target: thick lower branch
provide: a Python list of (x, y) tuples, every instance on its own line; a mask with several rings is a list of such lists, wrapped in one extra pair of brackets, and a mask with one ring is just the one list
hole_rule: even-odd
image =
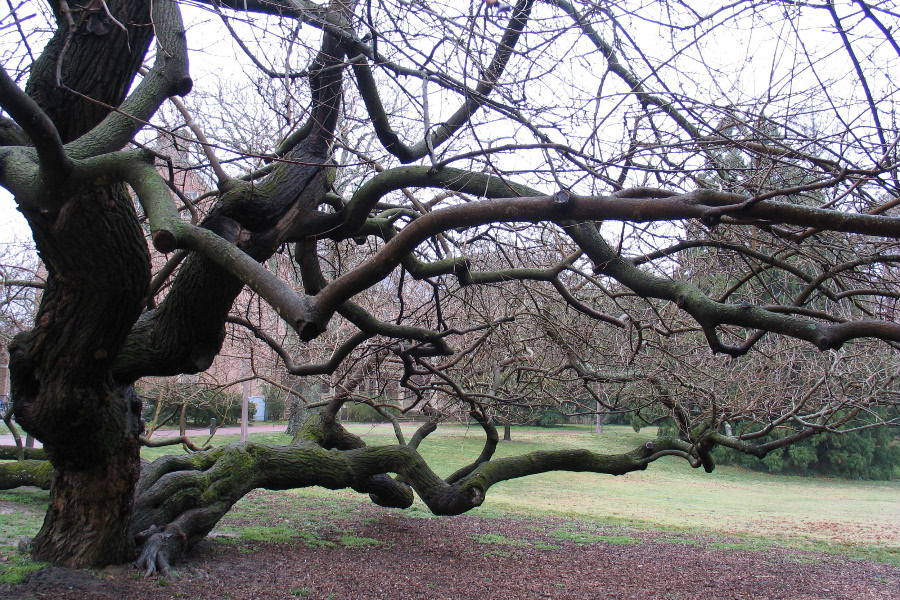
[(12, 489), (23, 486), (32, 486), (47, 490), (50, 486), (53, 471), (50, 462), (42, 460), (25, 460), (21, 461), (7, 462), (0, 463), (0, 489)]
[[(362, 447), (347, 450), (327, 449), (314, 442), (277, 446), (251, 443), (228, 445), (206, 452), (160, 459), (146, 468), (139, 484), (132, 533), (152, 551), (142, 553), (141, 565), (151, 573), (156, 569), (165, 570), (171, 562), (205, 536), (236, 501), (255, 488), (278, 490), (317, 486), (333, 489), (348, 488), (380, 497), (381, 493), (388, 492), (398, 499), (397, 488), (412, 487), (435, 515), (457, 515), (481, 505), (489, 488), (500, 481), (557, 470), (589, 472), (617, 475), (645, 469), (650, 462), (672, 450), (688, 455), (692, 451), (690, 444), (676, 438), (661, 438), (642, 445), (630, 452), (616, 455), (604, 455), (585, 450), (542, 451), (483, 463), (451, 485), (434, 473), (418, 452), (407, 446)], [(396, 502), (391, 506), (408, 507), (413, 501), (412, 493), (406, 495), (406, 502)], [(386, 473), (399, 474), (405, 483), (399, 483), (389, 478)]]
[[(30, 460), (42, 461), (47, 459), (46, 451), (42, 448), (21, 448), (22, 458)], [(0, 446), (0, 460), (17, 460), (20, 449), (15, 446)]]

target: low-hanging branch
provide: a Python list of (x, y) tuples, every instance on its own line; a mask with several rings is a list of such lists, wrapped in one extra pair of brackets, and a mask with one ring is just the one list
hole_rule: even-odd
[[(149, 575), (157, 571), (167, 572), (171, 562), (205, 536), (234, 503), (252, 489), (291, 489), (313, 486), (377, 494), (382, 488), (411, 486), (435, 515), (457, 515), (481, 505), (489, 488), (502, 481), (557, 470), (619, 475), (642, 470), (659, 457), (675, 454), (691, 460), (694, 450), (691, 444), (676, 438), (657, 438), (626, 453), (605, 455), (586, 450), (537, 451), (520, 456), (494, 459), (482, 463), (450, 484), (435, 474), (417, 451), (409, 446), (362, 447), (345, 450), (326, 449), (314, 442), (303, 442), (286, 446), (275, 446), (252, 443), (224, 446), (202, 453), (165, 457), (145, 469), (138, 488), (136, 518), (131, 530), (144, 547), (138, 563)], [(402, 483), (377, 478), (386, 473), (401, 475)], [(413, 497), (408, 494), (406, 507), (411, 504)]]
[[(383, 279), (422, 242), (447, 229), (481, 225), (501, 220), (532, 222), (555, 220), (570, 222), (581, 220), (627, 220), (639, 222), (696, 218), (703, 218), (709, 208), (742, 201), (743, 197), (729, 193), (699, 191), (683, 195), (658, 198), (596, 197), (575, 197), (569, 193), (565, 204), (559, 204), (557, 196), (518, 198), (499, 198), (483, 202), (466, 204), (428, 213), (407, 225), (379, 251), (357, 267), (326, 285), (313, 298), (318, 313), (327, 321), (336, 306)], [(704, 312), (695, 307), (693, 315), (708, 331), (718, 324), (729, 324), (770, 330), (807, 340), (822, 348), (836, 347), (845, 341), (857, 337), (868, 336), (895, 341), (900, 340), (900, 325), (884, 322), (855, 322), (826, 327), (809, 321), (772, 313), (759, 308), (734, 306), (716, 303), (703, 295), (710, 304)], [(570, 235), (589, 255), (601, 271), (618, 279), (640, 294), (684, 304), (702, 295), (698, 289), (684, 282), (665, 281), (645, 273), (617, 255), (596, 232), (590, 233), (582, 226), (570, 226)], [(747, 212), (751, 217), (797, 224), (807, 224), (814, 221), (827, 228), (900, 238), (900, 218), (850, 214), (765, 201), (754, 205)], [(619, 276), (611, 274), (614, 267)]]
[(50, 489), (52, 478), (53, 468), (48, 460), (40, 460), (27, 459), (8, 462), (0, 462), (0, 490), (9, 489), (26, 486), (31, 486), (46, 490)]

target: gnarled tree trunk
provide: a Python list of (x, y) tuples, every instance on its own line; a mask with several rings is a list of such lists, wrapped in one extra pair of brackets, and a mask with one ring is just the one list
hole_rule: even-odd
[[(98, 565), (120, 562), (132, 554), (133, 542), (127, 531), (139, 469), (140, 401), (131, 389), (115, 383), (111, 375), (112, 362), (139, 313), (149, 282), (149, 257), (128, 196), (123, 190), (108, 190), (81, 198), (52, 219), (30, 214), (38, 245), (50, 276), (34, 330), (17, 336), (10, 346), (14, 409), (20, 425), (42, 442), (54, 468), (50, 507), (33, 549), (35, 558), (73, 566)], [(80, 239), (82, 251), (76, 260), (70, 260), (71, 245)], [(81, 236), (99, 226), (108, 231), (105, 235)]]
[[(128, 531), (139, 468), (140, 401), (129, 388), (113, 381), (112, 366), (143, 305), (149, 284), (149, 255), (130, 195), (121, 184), (72, 197), (60, 211), (23, 211), (33, 231), (36, 244), (48, 272), (48, 280), (33, 330), (17, 336), (10, 346), (10, 369), (15, 415), (26, 432), (41, 440), (53, 466), (50, 508), (34, 544), (34, 558), (72, 566), (102, 565), (121, 562), (133, 555), (134, 542)], [(104, 105), (120, 105), (152, 40), (148, 1), (142, 0), (108, 1), (109, 8), (128, 29), (127, 34), (114, 27), (103, 36), (78, 28), (66, 43), (69, 30), (66, 18), (54, 4), (60, 28), (32, 69), (27, 92), (51, 118), (63, 142), (73, 141), (98, 124), (109, 111)], [(83, 99), (56, 83), (56, 69), (61, 60), (61, 84), (99, 102)]]
[[(141, 376), (192, 373), (207, 369), (222, 346), (226, 316), (244, 284), (220, 264), (194, 254), (186, 260), (163, 304), (144, 313), (150, 278), (149, 254), (131, 197), (121, 183), (65, 198), (59, 210), (23, 210), (34, 233), (35, 241), (49, 275), (34, 329), (17, 336), (9, 349), (15, 415), (24, 430), (42, 442), (53, 467), (50, 508), (34, 544), (33, 557), (68, 566), (99, 566), (130, 561), (135, 553), (131, 527), (140, 463), (141, 404), (130, 385)], [(312, 75), (315, 107), (307, 137), (269, 177), (250, 185), (232, 181), (203, 225), (259, 261), (269, 258), (291, 233), (296, 235), (327, 190), (326, 172), (341, 94), (343, 52), (335, 40), (327, 37)], [(97, 34), (86, 30), (81, 19), (70, 37), (67, 16), (57, 4), (59, 29), (34, 67), (26, 90), (55, 125), (63, 144), (75, 140), (96, 126), (108, 112), (103, 106), (120, 106), (153, 37), (149, 0), (107, 1), (109, 9), (129, 30), (127, 34), (114, 27)], [(183, 39), (183, 27), (172, 2), (157, 2), (153, 10), (176, 13), (158, 34)], [(186, 93), (190, 79), (176, 81), (164, 93)], [(159, 61), (175, 60), (170, 38)], [(151, 82), (167, 78), (153, 71), (146, 79)], [(61, 64), (61, 87), (56, 80), (57, 66)], [(242, 494), (228, 496), (233, 504)]]

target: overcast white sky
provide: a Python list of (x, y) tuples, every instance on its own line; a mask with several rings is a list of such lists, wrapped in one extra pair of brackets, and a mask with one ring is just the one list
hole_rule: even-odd
[(23, 216), (17, 211), (12, 195), (4, 189), (0, 187), (0, 245), (7, 244), (18, 241), (31, 241), (31, 233)]
[[(727, 88), (729, 84), (740, 91), (739, 96), (754, 95), (772, 84), (768, 75), (775, 64), (782, 60), (787, 64), (780, 69), (800, 77), (791, 67), (791, 53), (785, 45), (778, 41), (780, 31), (762, 28), (758, 31), (726, 31), (721, 33), (730, 38), (731, 44), (713, 44), (721, 50), (713, 56), (736, 66), (749, 65), (749, 69), (739, 69), (740, 76), (729, 82), (720, 82)], [(215, 16), (184, 3), (182, 9), (187, 27), (191, 50), (191, 73), (195, 80), (195, 89), (203, 89), (205, 80), (210, 79), (213, 85), (224, 76), (229, 80), (231, 71), (236, 74), (246, 66), (247, 61), (241, 52), (236, 51), (230, 38), (223, 36)], [(30, 232), (23, 217), (17, 210), (12, 196), (0, 187), (0, 245), (15, 241), (30, 241)], [(823, 30), (829, 26), (826, 22), (813, 22), (817, 19), (824, 19), (825, 14), (816, 14), (803, 24), (807, 36), (818, 29)], [(822, 36), (822, 41), (830, 39), (830, 43), (837, 43), (835, 36)], [(444, 107), (437, 103), (432, 109), (434, 113), (439, 113)], [(204, 22), (215, 22), (215, 29), (205, 27)], [(432, 120), (441, 120), (441, 114), (432, 114)], [(812, 33), (812, 41), (818, 42), (816, 35)], [(782, 79), (782, 85), (791, 79)], [(39, 52), (40, 48), (35, 46), (34, 51)], [(455, 110), (455, 101), (450, 108)], [(729, 71), (721, 70), (723, 74)]]

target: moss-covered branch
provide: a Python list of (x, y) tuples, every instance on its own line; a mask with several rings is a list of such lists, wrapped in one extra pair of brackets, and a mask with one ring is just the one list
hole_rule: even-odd
[(0, 489), (12, 489), (23, 486), (32, 486), (47, 490), (50, 486), (53, 472), (53, 468), (49, 461), (41, 460), (25, 460), (21, 461), (0, 462)]
[(0, 446), (0, 460), (19, 460), (19, 452), (21, 451), (23, 459), (34, 460), (39, 461), (48, 459), (44, 448), (19, 448), (15, 446)]
[[(692, 445), (676, 438), (660, 438), (622, 454), (606, 455), (584, 450), (542, 451), (484, 462), (451, 484), (435, 474), (417, 451), (408, 446), (357, 447), (343, 450), (325, 448), (315, 442), (302, 442), (286, 446), (277, 446), (251, 443), (230, 445), (187, 456), (169, 456), (155, 462), (144, 470), (139, 484), (132, 532), (146, 547), (140, 558), (142, 567), (150, 571), (167, 569), (169, 564), (207, 534), (234, 503), (252, 489), (261, 488), (277, 490), (317, 486), (333, 489), (348, 488), (380, 498), (380, 493), (392, 487), (395, 507), (409, 507), (413, 495), (399, 493), (408, 484), (436, 515), (457, 515), (481, 505), (489, 488), (500, 481), (557, 470), (619, 475), (645, 469), (655, 458), (674, 453), (690, 458)], [(403, 484), (388, 478), (386, 472), (401, 475)], [(307, 427), (306, 437), (316, 437)]]
[(73, 168), (72, 161), (65, 151), (58, 131), (50, 119), (41, 109), (9, 76), (4, 68), (0, 65), (0, 105), (21, 127), (35, 147), (40, 165), (40, 179), (44, 179), (52, 173), (58, 178), (64, 180)]

